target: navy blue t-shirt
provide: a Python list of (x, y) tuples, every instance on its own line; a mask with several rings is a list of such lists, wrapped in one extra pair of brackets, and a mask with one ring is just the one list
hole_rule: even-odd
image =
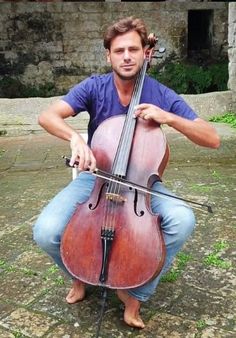
[[(88, 143), (90, 144), (92, 136), (94, 132), (101, 122), (109, 117), (127, 113), (130, 105), (124, 106), (120, 103), (116, 87), (115, 87), (114, 82), (113, 73), (109, 73), (102, 75), (94, 75), (86, 79), (72, 88), (62, 99), (70, 105), (74, 111), (74, 116), (83, 111), (87, 111), (89, 113), (90, 119), (88, 127)], [(148, 103), (153, 104), (168, 112), (173, 113), (190, 120), (194, 120), (199, 116), (192, 110), (182, 98), (172, 90), (147, 75), (146, 74), (141, 95), (140, 103)]]

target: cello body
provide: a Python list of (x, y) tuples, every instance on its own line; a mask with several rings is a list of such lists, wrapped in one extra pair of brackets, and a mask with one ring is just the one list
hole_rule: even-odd
[[(105, 286), (109, 288), (126, 289), (141, 286), (159, 274), (163, 266), (165, 258), (165, 247), (160, 224), (160, 217), (151, 213), (150, 202), (150, 195), (136, 191), (136, 189), (119, 186), (115, 193), (109, 194), (109, 183), (101, 178), (96, 178), (95, 186), (89, 199), (84, 203), (79, 205), (66, 228), (61, 241), (61, 254), (63, 262), (70, 273), (76, 278), (88, 284)], [(168, 161), (169, 151), (165, 136), (155, 122), (138, 119), (136, 125), (132, 142), (126, 179), (151, 188), (154, 182), (160, 179)], [(99, 125), (93, 136), (91, 147), (96, 159), (98, 168), (111, 173), (126, 115), (119, 115), (107, 119)], [(101, 239), (101, 229), (105, 227), (112, 231), (113, 235), (105, 244)], [(104, 259), (104, 252), (106, 243), (112, 246)], [(106, 269), (105, 275), (101, 280), (101, 271), (105, 261)]]

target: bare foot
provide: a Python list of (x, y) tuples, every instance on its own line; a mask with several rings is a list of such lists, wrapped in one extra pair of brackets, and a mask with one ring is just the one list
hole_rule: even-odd
[(82, 301), (85, 297), (85, 284), (79, 280), (74, 280), (72, 286), (72, 287), (68, 294), (66, 298), (67, 303), (69, 304), (73, 304), (77, 302)]
[(129, 325), (130, 326), (143, 329), (145, 326), (139, 314), (140, 306), (140, 302), (136, 299), (130, 296), (127, 291), (123, 290), (117, 290), (117, 294), (119, 298), (124, 304), (125, 305), (124, 318), (125, 323)]

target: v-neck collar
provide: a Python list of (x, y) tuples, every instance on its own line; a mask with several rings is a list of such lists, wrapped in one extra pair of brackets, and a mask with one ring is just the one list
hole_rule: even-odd
[(120, 100), (120, 97), (119, 97), (117, 89), (115, 85), (114, 79), (114, 75), (112, 72), (112, 79), (113, 91), (116, 98), (120, 106), (123, 110), (125, 110), (129, 108), (130, 103), (127, 105), (123, 105)]

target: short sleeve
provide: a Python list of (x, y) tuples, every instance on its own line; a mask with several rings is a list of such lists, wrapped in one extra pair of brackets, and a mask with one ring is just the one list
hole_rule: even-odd
[(69, 104), (72, 108), (74, 111), (74, 115), (76, 115), (80, 112), (84, 111), (88, 111), (90, 106), (92, 89), (92, 83), (90, 78), (89, 78), (71, 88), (69, 92), (64, 96), (63, 95), (62, 100)]
[(198, 116), (196, 112), (186, 103), (182, 97), (173, 91), (173, 90), (166, 87), (164, 93), (165, 110), (166, 110), (184, 118), (191, 120), (195, 120)]

